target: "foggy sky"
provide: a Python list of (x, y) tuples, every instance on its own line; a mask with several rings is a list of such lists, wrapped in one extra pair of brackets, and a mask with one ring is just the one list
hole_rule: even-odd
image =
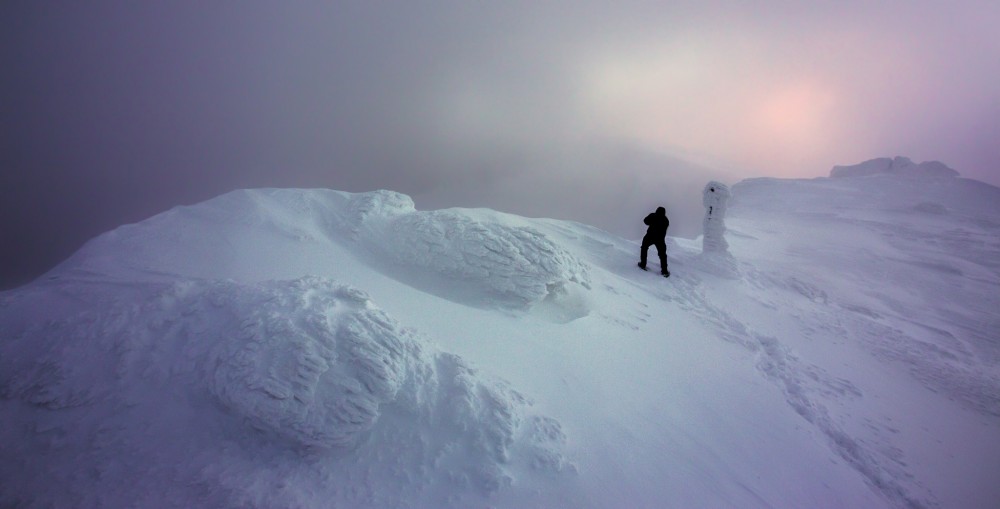
[(0, 289), (20, 284), (54, 266), (94, 235), (174, 207), (245, 187), (325, 187), (354, 192), (385, 188), (413, 195), (419, 208), (483, 206), (525, 215), (576, 219), (633, 239), (642, 236), (641, 217), (664, 204), (672, 220), (671, 234), (692, 237), (700, 233), (700, 188), (713, 177), (730, 183), (755, 176), (824, 177), (833, 165), (897, 155), (944, 162), (967, 176), (1000, 186), (1000, 1), (787, 2), (543, 1), (272, 2), (243, 0), (201, 2), (0, 2)]

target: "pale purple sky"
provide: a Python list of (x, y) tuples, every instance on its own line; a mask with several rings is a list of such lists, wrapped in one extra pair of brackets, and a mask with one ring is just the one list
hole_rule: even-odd
[(356, 192), (386, 187), (413, 195), (420, 207), (486, 206), (516, 213), (578, 219), (632, 238), (642, 234), (640, 218), (661, 203), (675, 219), (671, 234), (696, 236), (700, 187), (711, 177), (731, 182), (752, 176), (824, 177), (833, 165), (897, 155), (944, 162), (967, 176), (1000, 186), (1000, 1), (966, 1), (686, 2), (620, 0), (613, 2), (431, 2), (274, 2), (242, 1), (0, 2), (0, 247), (0, 288), (23, 282), (65, 258), (86, 239), (121, 224), (240, 187), (326, 187)]

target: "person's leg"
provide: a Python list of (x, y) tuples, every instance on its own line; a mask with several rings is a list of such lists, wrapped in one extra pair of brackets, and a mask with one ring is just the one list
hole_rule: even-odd
[(660, 241), (655, 244), (660, 262), (661, 270), (661, 274), (669, 274), (667, 262), (665, 241)]
[(640, 255), (639, 267), (645, 269), (647, 264), (647, 251), (651, 244), (644, 236), (642, 243)]

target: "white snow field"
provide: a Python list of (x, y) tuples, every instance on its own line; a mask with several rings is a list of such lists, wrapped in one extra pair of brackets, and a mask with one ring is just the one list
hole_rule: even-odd
[(29, 285), (0, 294), (0, 507), (425, 508), (915, 507), (996, 508), (1000, 495), (1000, 189), (927, 166), (917, 172), (888, 160), (814, 180), (755, 179), (734, 184), (720, 231), (728, 248), (726, 270), (718, 270), (718, 256), (701, 256), (702, 241), (667, 238), (671, 278), (637, 269), (638, 244), (578, 223), (519, 217), (483, 209), (416, 210), (408, 196), (386, 191), (356, 194), (325, 190), (246, 190), (171, 211), (99, 236), (50, 273)]

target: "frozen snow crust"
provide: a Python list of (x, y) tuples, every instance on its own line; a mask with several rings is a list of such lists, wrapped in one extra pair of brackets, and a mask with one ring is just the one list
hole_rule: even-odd
[(637, 244), (584, 225), (467, 209), (416, 211), (409, 197), (386, 191), (358, 194), (324, 190), (256, 190), (235, 192), (103, 234), (39, 281), (0, 296), (0, 507), (345, 507), (352, 508), (941, 507), (992, 508), (1000, 497), (1000, 344), (1000, 189), (953, 176), (877, 172), (863, 177), (798, 180), (753, 179), (732, 186), (722, 236), (734, 270), (722, 274), (699, 242), (669, 237), (670, 279), (636, 269)]

